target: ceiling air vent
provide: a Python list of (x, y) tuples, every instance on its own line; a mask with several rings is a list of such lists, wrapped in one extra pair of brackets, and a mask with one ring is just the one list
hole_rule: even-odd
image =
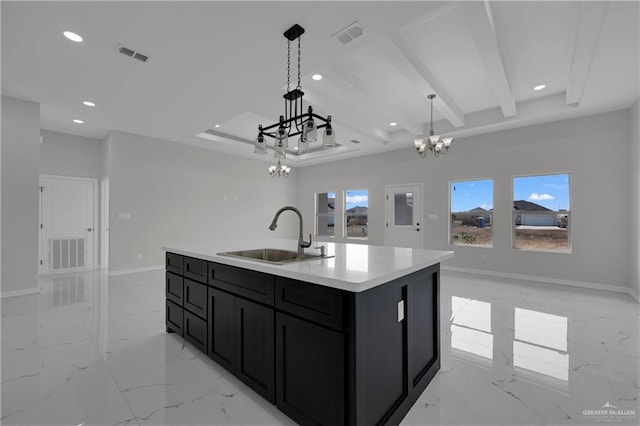
[(358, 22), (354, 22), (354, 23), (350, 25), (344, 29), (333, 35), (333, 37), (339, 41), (344, 45), (345, 45), (362, 36), (365, 34), (365, 30)]
[(124, 55), (140, 61), (142, 62), (146, 62), (149, 58), (148, 56), (134, 50), (125, 46), (120, 44), (117, 49), (118, 52)]

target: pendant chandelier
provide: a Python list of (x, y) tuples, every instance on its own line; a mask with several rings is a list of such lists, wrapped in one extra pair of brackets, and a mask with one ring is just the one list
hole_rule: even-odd
[[(268, 170), (271, 176), (288, 176), (291, 168), (281, 163), (286, 157), (286, 152), (289, 147), (289, 137), (299, 136), (297, 143), (297, 154), (301, 155), (310, 152), (310, 144), (318, 141), (317, 133), (318, 129), (325, 128), (322, 143), (325, 148), (332, 148), (336, 147), (335, 133), (331, 124), (331, 116), (323, 117), (314, 113), (310, 105), (305, 113), (303, 107), (303, 93), (301, 83), (301, 37), (305, 30), (300, 25), (296, 24), (283, 33), (287, 41), (287, 92), (283, 95), (284, 101), (284, 115), (280, 115), (278, 122), (265, 127), (261, 124), (258, 125), (258, 134), (254, 143), (254, 153), (259, 154), (267, 154), (268, 150), (267, 137), (274, 139), (273, 144), (274, 157), (277, 161), (277, 165), (271, 165)], [(292, 91), (291, 86), (291, 42), (297, 40), (297, 85)]]
[(440, 135), (436, 135), (433, 128), (433, 99), (437, 98), (434, 93), (427, 96), (431, 103), (431, 125), (428, 138), (427, 139), (419, 138), (414, 139), (414, 144), (417, 151), (423, 159), (429, 152), (433, 152), (434, 156), (437, 157), (442, 154), (447, 154), (452, 142), (452, 137), (441, 137)]

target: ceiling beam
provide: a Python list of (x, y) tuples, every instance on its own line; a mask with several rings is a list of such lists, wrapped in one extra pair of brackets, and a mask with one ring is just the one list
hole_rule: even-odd
[(566, 97), (566, 103), (570, 105), (580, 103), (591, 67), (606, 14), (608, 2), (601, 2), (581, 1), (578, 28), (576, 34), (570, 71)]
[(511, 117), (516, 115), (516, 103), (510, 85), (503, 55), (499, 42), (489, 0), (479, 1), (466, 2), (463, 6), (472, 35), (494, 92), (497, 98), (504, 117)]
[(451, 96), (437, 80), (410, 46), (397, 32), (392, 32), (389, 37), (380, 41), (377, 46), (390, 60), (409, 82), (414, 85), (419, 92), (427, 99), (428, 95), (435, 93), (438, 97), (438, 101), (435, 106), (439, 113), (443, 115), (454, 127), (464, 126), (465, 120), (465, 116), (461, 109), (456, 105)]

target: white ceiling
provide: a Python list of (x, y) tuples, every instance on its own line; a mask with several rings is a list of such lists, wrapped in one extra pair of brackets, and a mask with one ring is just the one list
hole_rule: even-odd
[[(41, 104), (41, 126), (45, 129), (101, 139), (112, 129), (273, 161), (253, 154), (252, 142), (259, 124), (272, 124), (282, 113), (286, 79), (286, 40), (281, 33), (297, 22), (307, 30), (302, 37), (302, 84), (306, 100), (319, 115), (332, 115), (340, 148), (286, 159), (289, 164), (300, 166), (397, 149), (413, 149), (413, 138), (429, 129), (428, 94), (435, 93), (435, 130), (450, 136), (460, 137), (630, 107), (639, 96), (639, 2), (456, 1), (254, 2), (18, 2), (2, 1), (2, 94), (37, 102)], [(356, 21), (363, 26), (367, 34), (344, 46), (331, 36)], [(126, 57), (115, 51), (120, 43), (151, 57), (146, 64)], [(84, 36), (84, 43), (72, 43), (61, 35), (67, 29)], [(97, 103), (95, 108), (82, 106), (83, 99)], [(310, 79), (315, 72), (325, 76), (320, 82)], [(536, 93), (531, 88), (542, 83), (548, 87)], [(195, 136), (210, 129), (208, 140)], [(83, 126), (72, 123), (75, 117), (84, 120)]]

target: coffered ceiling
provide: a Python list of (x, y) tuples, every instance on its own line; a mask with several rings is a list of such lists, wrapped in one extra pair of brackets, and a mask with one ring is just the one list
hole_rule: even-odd
[[(319, 115), (332, 115), (340, 148), (287, 157), (287, 163), (298, 166), (398, 149), (413, 149), (413, 138), (429, 131), (428, 93), (436, 93), (434, 120), (435, 131), (455, 138), (630, 107), (639, 95), (639, 4), (635, 1), (512, 1), (417, 1), (183, 2), (2, 2), (2, 94), (41, 103), (41, 128), (101, 139), (112, 129), (273, 161), (253, 154), (252, 143), (259, 123), (272, 124), (283, 112), (282, 94), (286, 91), (286, 40), (281, 33), (297, 22), (307, 30), (302, 37), (302, 84), (306, 100)], [(345, 45), (332, 36), (356, 21), (366, 33)], [(117, 52), (121, 44), (150, 57), (147, 62), (138, 61)], [(83, 36), (83, 43), (70, 42), (61, 33), (67, 29)], [(96, 103), (95, 108), (82, 105), (85, 99)], [(322, 74), (322, 81), (312, 80), (312, 74)], [(532, 87), (542, 84), (547, 88), (535, 92)]]

